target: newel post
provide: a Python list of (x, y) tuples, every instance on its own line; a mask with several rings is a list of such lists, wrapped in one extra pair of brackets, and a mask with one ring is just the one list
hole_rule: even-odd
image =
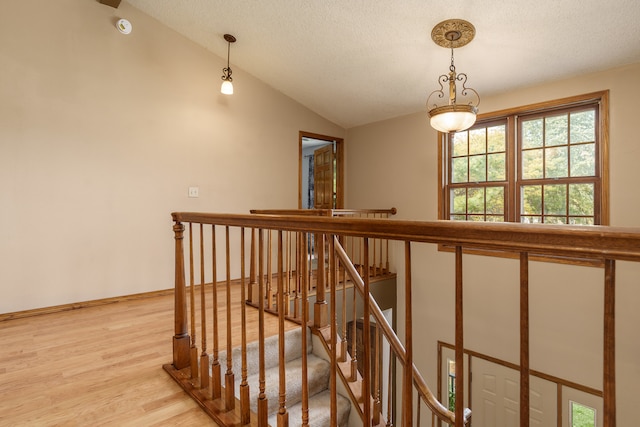
[(187, 332), (188, 325), (187, 320), (185, 277), (183, 243), (183, 239), (184, 225), (174, 218), (175, 223), (173, 227), (175, 242), (175, 283), (174, 304), (175, 334), (173, 338), (173, 365), (175, 369), (179, 370), (189, 366), (190, 362), (190, 338)]

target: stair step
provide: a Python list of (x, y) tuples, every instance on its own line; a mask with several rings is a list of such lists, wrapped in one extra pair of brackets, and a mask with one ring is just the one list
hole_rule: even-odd
[[(301, 327), (285, 332), (285, 361), (288, 362), (300, 358), (302, 354), (301, 349), (302, 332)], [(279, 352), (278, 354), (279, 337), (276, 335), (265, 339), (264, 347), (265, 349), (265, 369), (269, 369), (278, 366)], [(253, 375), (259, 373), (259, 358), (258, 360), (259, 349), (257, 340), (247, 344), (246, 350), (247, 356), (247, 375)], [(232, 350), (232, 370), (236, 374), (236, 378), (239, 378), (242, 366), (241, 347), (237, 347)], [(226, 349), (219, 352), (218, 359), (222, 372), (226, 372)], [(312, 349), (311, 338), (311, 333), (307, 331), (307, 336), (308, 342), (307, 349), (307, 353), (311, 353)]]
[[(325, 390), (316, 394), (309, 399), (309, 427), (325, 427), (330, 425), (330, 390)], [(347, 427), (351, 406), (350, 401), (337, 393), (337, 421), (339, 427)], [(289, 426), (296, 426), (301, 424), (302, 414), (302, 407), (299, 402), (291, 407), (287, 408), (289, 415)], [(269, 426), (277, 426), (277, 412), (269, 416), (268, 420)]]
[[(312, 353), (312, 343), (311, 332), (307, 330), (307, 367), (310, 427), (324, 427), (330, 424), (330, 391), (328, 390), (330, 373), (330, 363)], [(302, 360), (301, 344), (302, 340), (302, 327), (285, 332), (285, 366), (286, 388), (286, 402), (290, 426), (300, 425), (302, 412), (301, 404), (302, 394), (301, 374)], [(269, 425), (277, 426), (277, 414), (279, 407), (279, 354), (278, 350), (279, 336), (273, 336), (265, 339), (265, 393), (268, 400)], [(259, 370), (258, 357), (259, 351), (257, 342), (252, 342), (247, 345), (247, 381), (250, 392), (250, 409), (257, 414), (257, 400), (259, 393)], [(238, 399), (240, 395), (241, 371), (241, 348), (232, 349), (232, 369), (235, 374), (235, 395)], [(352, 402), (339, 394), (337, 398), (338, 410), (338, 426), (347, 426)], [(223, 378), (226, 370), (226, 351), (220, 351), (217, 358)]]
[[(330, 364), (326, 361), (310, 353), (307, 357), (308, 387), (310, 397), (328, 388)], [(287, 406), (291, 406), (296, 404), (301, 401), (302, 397), (301, 370), (302, 358), (287, 362), (285, 366), (286, 376), (286, 392)], [(265, 378), (266, 386), (265, 393), (268, 400), (268, 414), (277, 413), (279, 406), (279, 367), (277, 366), (265, 371)], [(255, 374), (247, 377), (250, 391), (250, 403), (252, 411), (257, 412), (257, 398), (259, 394), (259, 375)], [(237, 383), (235, 393), (239, 397), (239, 384)]]

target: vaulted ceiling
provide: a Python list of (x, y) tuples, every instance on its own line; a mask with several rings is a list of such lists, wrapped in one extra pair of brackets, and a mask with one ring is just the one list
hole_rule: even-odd
[[(450, 50), (437, 46), (431, 39), (431, 30), (438, 23), (451, 17), (469, 20), (476, 28), (476, 37), (469, 45), (455, 50), (456, 71), (468, 74), (468, 85), (478, 91), (481, 97), (522, 87), (633, 63), (640, 62), (640, 2), (636, 0), (453, 0), (449, 1), (413, 0), (126, 0), (132, 5), (226, 60), (227, 44), (222, 35), (229, 32), (238, 39), (231, 49), (231, 65), (234, 70), (241, 69), (335, 123), (347, 128), (424, 110), (427, 95), (437, 88), (437, 76), (447, 73), (450, 63)], [(235, 78), (236, 91), (242, 91), (242, 81)]]

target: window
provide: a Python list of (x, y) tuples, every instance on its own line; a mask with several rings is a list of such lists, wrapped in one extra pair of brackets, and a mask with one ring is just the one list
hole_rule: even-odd
[(449, 135), (443, 135), (440, 155), (443, 168), (441, 173), (440, 218), (454, 220), (585, 225), (608, 224), (608, 146), (608, 91), (581, 96), (482, 115), (475, 126), (468, 130)]
[(455, 361), (451, 360), (452, 359), (447, 359), (447, 388), (448, 402), (447, 409), (455, 413)]
[(569, 401), (570, 409), (569, 413), (570, 415), (569, 425), (572, 427), (596, 427), (596, 409), (590, 407), (573, 401)]
[(507, 129), (506, 120), (480, 125), (469, 130), (454, 134), (450, 141), (449, 159), (450, 165), (449, 194), (450, 206), (449, 219), (460, 220), (502, 222), (506, 220), (506, 213), (505, 204), (508, 191), (507, 168), (507, 148), (506, 133)]

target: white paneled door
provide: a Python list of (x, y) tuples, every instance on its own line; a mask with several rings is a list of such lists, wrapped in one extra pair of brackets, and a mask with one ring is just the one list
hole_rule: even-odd
[[(507, 367), (478, 358), (472, 358), (471, 366), (473, 377), (471, 388), (472, 394), (472, 427), (519, 427), (519, 412), (520, 380), (518, 371)], [(557, 387), (554, 383), (532, 376), (530, 380), (530, 427), (554, 426), (557, 424)]]

